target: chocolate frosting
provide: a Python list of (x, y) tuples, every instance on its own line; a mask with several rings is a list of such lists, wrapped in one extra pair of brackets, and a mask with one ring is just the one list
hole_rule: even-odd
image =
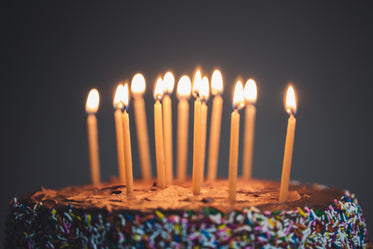
[(286, 210), (298, 207), (307, 207), (315, 209), (322, 209), (326, 207), (335, 199), (339, 199), (344, 193), (340, 190), (332, 188), (328, 188), (318, 185), (311, 186), (294, 183), (290, 185), (288, 199), (286, 202), (281, 203), (278, 201), (279, 195), (279, 182), (255, 179), (248, 181), (239, 179), (237, 183), (237, 189), (236, 202), (232, 203), (228, 201), (228, 180), (218, 180), (211, 182), (207, 182), (203, 185), (200, 195), (193, 195), (191, 188), (191, 180), (184, 183), (176, 183), (164, 189), (158, 188), (156, 182), (149, 183), (138, 181), (134, 181), (134, 192), (130, 195), (126, 195), (126, 186), (113, 182), (96, 185), (71, 186), (56, 190), (42, 188), (40, 191), (21, 197), (20, 200), (32, 203), (37, 203), (42, 202), (44, 207), (51, 208), (65, 208), (70, 205), (74, 208), (85, 209), (106, 209), (109, 211), (121, 210), (121, 211), (149, 213), (158, 210), (175, 213), (182, 212), (186, 210), (198, 210), (207, 206), (213, 206), (226, 211), (254, 206), (263, 211)]

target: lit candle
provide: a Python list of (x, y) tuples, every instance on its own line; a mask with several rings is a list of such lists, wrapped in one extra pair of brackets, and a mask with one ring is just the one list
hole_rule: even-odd
[(119, 177), (119, 181), (122, 185), (126, 183), (125, 172), (125, 165), (124, 150), (123, 131), (122, 120), (121, 115), (122, 117), (123, 100), (120, 98), (123, 98), (124, 94), (124, 88), (122, 84), (119, 84), (116, 90), (114, 98), (113, 105), (115, 112), (114, 111), (115, 125), (116, 132), (117, 148), (118, 165)]
[(296, 112), (297, 107), (296, 102), (294, 90), (292, 86), (289, 86), (287, 92), (285, 108), (290, 116), (288, 120), (288, 125), (287, 129), (285, 146), (283, 162), (281, 182), (280, 191), (279, 202), (283, 202), (287, 200), (289, 184), (291, 167), (292, 158), (294, 141), (296, 121), (294, 115)]
[(164, 153), (163, 132), (162, 110), (162, 106), (160, 102), (162, 98), (163, 92), (163, 83), (161, 78), (158, 78), (155, 88), (154, 93), (155, 102), (154, 107), (154, 121), (155, 137), (156, 157), (157, 171), (158, 183), (159, 187), (163, 189), (166, 185), (165, 170)]
[(168, 185), (172, 184), (173, 178), (173, 149), (172, 126), (172, 104), (170, 96), (174, 88), (174, 77), (171, 72), (167, 72), (164, 76), (163, 81), (164, 86), (163, 91), (164, 89), (165, 94), (162, 101), (163, 107), (163, 125), (164, 145), (165, 149), (164, 150), (165, 160), (166, 180), (166, 184)]
[(208, 160), (208, 168), (207, 179), (211, 181), (215, 180), (217, 173), (218, 159), (220, 139), (221, 122), (223, 101), (221, 94), (223, 90), (223, 82), (221, 73), (219, 70), (215, 70), (212, 75), (211, 84), (211, 91), (214, 96), (213, 100), (212, 109), (210, 129), (209, 147)]
[(229, 194), (228, 198), (232, 202), (236, 200), (236, 195), (237, 173), (238, 162), (239, 146), (239, 131), (240, 115), (238, 110), (243, 107), (243, 86), (240, 80), (236, 84), (234, 93), (233, 102), (233, 107), (234, 109), (231, 115), (231, 126), (230, 143), (229, 166)]
[(207, 117), (208, 111), (207, 102), (209, 95), (209, 82), (207, 77), (203, 77), (202, 79), (200, 91), (201, 105), (201, 139), (200, 137), (201, 143), (200, 158), (201, 162), (200, 163), (201, 165), (199, 169), (200, 171), (198, 175), (201, 179), (197, 181), (203, 182), (204, 170), (205, 166), (206, 144), (207, 122)]
[(86, 111), (88, 115), (87, 120), (88, 137), (89, 151), (90, 164), (91, 174), (91, 180), (93, 184), (100, 184), (100, 166), (99, 157), (98, 138), (97, 123), (97, 119), (95, 115), (98, 109), (99, 105), (99, 94), (96, 89), (92, 89), (89, 93), (86, 104)]
[(149, 148), (149, 143), (147, 123), (145, 108), (145, 103), (143, 97), (145, 90), (146, 85), (145, 84), (145, 77), (139, 73), (134, 75), (131, 84), (131, 91), (134, 98), (133, 104), (134, 106), (135, 117), (137, 137), (139, 152), (140, 162), (142, 173), (143, 180), (150, 181), (152, 177), (151, 168), (151, 160)]
[(244, 100), (246, 108), (245, 113), (245, 124), (244, 133), (243, 156), (243, 179), (247, 180), (251, 179), (252, 171), (253, 154), (253, 150), (255, 123), (255, 119), (256, 111), (255, 104), (257, 97), (257, 89), (255, 81), (250, 78), (246, 83), (244, 89)]
[(124, 146), (125, 164), (125, 168), (126, 186), (127, 194), (129, 194), (133, 192), (133, 178), (132, 161), (131, 142), (130, 133), (129, 120), (129, 116), (127, 112), (128, 105), (129, 101), (129, 93), (128, 86), (127, 82), (124, 86), (123, 97), (124, 110), (122, 116), (123, 134)]
[(201, 167), (200, 163), (200, 159), (201, 131), (200, 127), (201, 125), (201, 102), (199, 93), (202, 79), (200, 70), (197, 70), (193, 82), (193, 96), (197, 98), (194, 103), (194, 124), (193, 147), (193, 162), (192, 185), (192, 191), (194, 195), (199, 195), (201, 190), (202, 180), (198, 175), (200, 171), (201, 173), (200, 167)]
[(180, 79), (178, 83), (177, 90), (177, 95), (179, 100), (178, 107), (178, 117), (177, 140), (177, 164), (178, 168), (177, 175), (177, 179), (181, 182), (185, 181), (186, 177), (186, 173), (188, 157), (188, 136), (189, 124), (188, 126), (189, 120), (189, 105), (188, 100), (191, 94), (191, 81), (188, 76), (184, 75)]

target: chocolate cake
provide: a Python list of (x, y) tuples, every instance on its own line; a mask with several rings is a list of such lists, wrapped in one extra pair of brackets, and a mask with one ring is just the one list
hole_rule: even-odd
[(371, 248), (368, 238), (368, 234), (362, 211), (355, 196), (345, 191), (318, 185), (309, 186), (293, 182), (290, 187), (288, 200), (282, 204), (278, 202), (279, 183), (265, 180), (238, 181), (236, 203), (229, 203), (227, 197), (227, 180), (219, 180), (212, 182), (207, 182), (202, 188), (200, 196), (193, 196), (191, 189), (191, 182), (180, 184), (176, 183), (162, 190), (158, 188), (156, 183), (135, 182), (133, 195), (126, 195), (126, 186), (113, 183), (107, 183), (95, 186), (91, 185), (67, 187), (59, 190), (42, 189), (34, 193), (12, 200), (9, 205), (9, 211), (7, 219), (5, 248), (272, 248)]

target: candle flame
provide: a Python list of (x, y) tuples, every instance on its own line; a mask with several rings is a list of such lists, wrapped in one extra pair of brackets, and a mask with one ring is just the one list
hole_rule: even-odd
[(207, 101), (209, 97), (209, 82), (207, 77), (205, 75), (202, 79), (200, 90), (200, 95), (202, 100)]
[(163, 78), (164, 88), (163, 90), (167, 93), (170, 94), (173, 92), (175, 79), (174, 78), (173, 74), (171, 72), (167, 72), (164, 76)]
[(97, 112), (99, 105), (99, 94), (97, 90), (98, 89), (91, 89), (88, 95), (87, 101), (86, 104), (86, 112), (90, 114), (95, 114)]
[(114, 96), (113, 105), (114, 109), (121, 109), (123, 108), (123, 104), (124, 100), (123, 101), (124, 92), (124, 88), (122, 84), (119, 84), (116, 89), (116, 91)]
[(129, 90), (128, 83), (125, 83), (123, 89), (123, 97), (121, 97), (121, 101), (126, 109), (127, 107), (128, 109), (129, 101)]
[(219, 94), (222, 93), (223, 89), (223, 81), (221, 71), (217, 69), (216, 71), (215, 69), (212, 75), (211, 84), (211, 91), (213, 95)]
[(161, 77), (157, 77), (159, 78), (157, 79), (154, 91), (154, 98), (155, 100), (159, 100), (162, 99), (163, 93), (163, 81)]
[(238, 80), (235, 87), (233, 99), (233, 108), (241, 109), (244, 105), (244, 101), (243, 86), (241, 81), (239, 80)]
[(177, 90), (177, 95), (179, 99), (185, 98), (189, 98), (191, 94), (191, 81), (188, 75), (183, 75), (180, 79), (178, 83)]
[(295, 114), (297, 109), (296, 101), (295, 92), (292, 86), (289, 86), (287, 91), (286, 98), (285, 110), (290, 114)]
[(144, 77), (141, 73), (136, 73), (132, 79), (131, 86), (131, 90), (134, 95), (142, 95), (145, 91), (146, 86), (145, 82), (145, 78)]
[(193, 81), (193, 90), (192, 92), (194, 97), (195, 97), (199, 96), (200, 88), (201, 88), (202, 78), (200, 69), (198, 69), (195, 74)]
[(245, 103), (248, 104), (253, 104), (256, 102), (257, 98), (257, 89), (255, 81), (253, 79), (249, 79), (246, 83), (244, 89), (244, 95)]

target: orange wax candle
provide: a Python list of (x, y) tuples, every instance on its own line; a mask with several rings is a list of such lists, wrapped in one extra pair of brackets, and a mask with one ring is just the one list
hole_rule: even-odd
[(91, 180), (93, 184), (100, 184), (100, 172), (99, 151), (98, 142), (97, 119), (95, 113), (97, 112), (99, 104), (99, 94), (96, 89), (92, 89), (89, 93), (87, 100), (86, 107), (86, 112), (88, 113), (87, 122), (88, 135), (89, 155), (90, 162)]
[(239, 146), (239, 131), (240, 115), (237, 108), (241, 108), (243, 104), (243, 87), (241, 81), (238, 81), (235, 88), (233, 106), (234, 106), (234, 110), (231, 115), (231, 124), (230, 143), (229, 166), (229, 178), (228, 182), (229, 186), (228, 189), (228, 199), (232, 202), (236, 200), (236, 195), (237, 173), (238, 164)]
[(256, 108), (254, 104), (255, 104), (257, 96), (257, 90), (255, 80), (250, 79), (245, 83), (244, 94), (244, 99), (246, 107), (245, 114), (244, 142), (243, 147), (243, 179), (247, 180), (251, 179), (252, 172), (253, 152), (254, 137)]
[(173, 157), (172, 152), (173, 154), (172, 145), (172, 111), (171, 100), (170, 96), (166, 95), (163, 98), (162, 102), (163, 110), (163, 133), (164, 137), (165, 157), (166, 178), (166, 182), (168, 186), (169, 185), (172, 184), (173, 178)]
[(164, 146), (165, 161), (166, 179), (166, 184), (168, 185), (172, 184), (173, 178), (173, 149), (172, 126), (172, 102), (170, 96), (172, 93), (174, 86), (174, 77), (172, 73), (168, 72), (164, 75), (163, 82), (164, 86), (164, 90), (166, 94), (163, 98), (162, 102), (163, 108), (163, 124)]
[(128, 84), (124, 84), (124, 94), (125, 92), (124, 99), (124, 111), (122, 115), (123, 135), (124, 144), (125, 166), (125, 170), (126, 186), (127, 194), (131, 194), (133, 191), (133, 176), (132, 161), (131, 142), (130, 133), (129, 120), (129, 116), (126, 109), (128, 106)]
[(208, 107), (206, 103), (208, 99), (209, 95), (209, 83), (207, 77), (203, 77), (201, 84), (200, 95), (202, 100), (201, 105), (201, 139), (201, 150), (200, 155), (201, 165), (199, 169), (200, 171), (198, 175), (201, 179), (199, 180), (202, 184), (203, 181), (205, 164), (206, 152), (206, 145), (207, 121)]
[(177, 89), (177, 94), (179, 101), (178, 105), (177, 138), (177, 178), (180, 182), (184, 182), (186, 179), (186, 175), (188, 156), (188, 142), (189, 120), (189, 104), (187, 99), (190, 97), (191, 91), (191, 82), (188, 76), (185, 75), (180, 78)]
[(157, 170), (158, 184), (161, 189), (165, 188), (166, 186), (165, 165), (164, 158), (164, 154), (163, 131), (162, 110), (162, 106), (159, 100), (161, 99), (163, 91), (162, 84), (162, 79), (159, 78), (157, 81), (154, 94), (156, 101), (154, 105), (154, 120), (155, 140), (156, 158)]
[(201, 187), (202, 183), (202, 179), (199, 175), (201, 171), (200, 169), (201, 165), (200, 161), (201, 133), (201, 125), (200, 127), (201, 119), (201, 102), (199, 97), (196, 98), (194, 105), (194, 122), (193, 153), (193, 169), (192, 182), (193, 194), (197, 195), (200, 194)]
[(296, 120), (294, 116), (296, 109), (296, 105), (295, 94), (293, 89), (290, 85), (287, 92), (286, 103), (286, 110), (290, 115), (288, 121), (288, 125), (287, 129), (285, 146), (284, 153), (282, 172), (280, 191), (279, 201), (282, 202), (286, 201), (288, 196), (288, 192), (290, 176), (292, 159), (294, 140), (295, 134)]
[(193, 147), (193, 162), (192, 185), (192, 191), (194, 195), (199, 195), (201, 190), (202, 181), (202, 177), (200, 176), (201, 168), (200, 170), (201, 164), (200, 158), (201, 136), (201, 101), (199, 96), (199, 92), (202, 80), (200, 71), (198, 70), (194, 78), (193, 87), (193, 93), (196, 97), (194, 104), (194, 124)]
[(220, 95), (223, 89), (223, 85), (221, 72), (218, 70), (214, 70), (211, 81), (211, 91), (214, 96), (213, 100), (212, 109), (210, 131), (209, 144), (208, 163), (208, 167), (207, 180), (212, 181), (216, 179), (218, 162), (219, 147), (220, 141), (221, 119), (222, 115), (223, 99)]
[(124, 91), (123, 85), (119, 84), (116, 90), (116, 92), (114, 98), (113, 105), (115, 110), (114, 114), (115, 124), (116, 134), (117, 146), (118, 168), (119, 176), (119, 180), (120, 184), (124, 184), (126, 183), (125, 172), (125, 167), (124, 148), (123, 131), (122, 120), (121, 116), (122, 116), (123, 101)]
[(201, 162), (200, 163), (201, 165), (199, 169), (200, 170), (199, 177), (201, 178), (200, 181), (202, 182), (203, 180), (205, 164), (206, 145), (207, 121), (207, 117), (208, 109), (207, 105), (205, 101), (202, 101), (201, 106), (201, 139), (200, 137), (201, 142), (200, 147), (201, 145), (201, 154), (200, 158)]
[(125, 149), (125, 171), (126, 185), (127, 193), (132, 193), (133, 191), (133, 176), (132, 161), (131, 144), (130, 133), (129, 120), (129, 116), (126, 110), (125, 109), (122, 115), (123, 133)]
[(131, 91), (134, 97), (134, 101), (133, 101), (135, 117), (136, 128), (138, 144), (140, 161), (142, 176), (143, 180), (148, 181), (152, 180), (151, 165), (151, 160), (149, 148), (149, 143), (147, 122), (145, 108), (145, 102), (143, 96), (144, 91), (145, 93), (145, 79), (143, 75), (138, 73), (133, 78), (131, 84)]

